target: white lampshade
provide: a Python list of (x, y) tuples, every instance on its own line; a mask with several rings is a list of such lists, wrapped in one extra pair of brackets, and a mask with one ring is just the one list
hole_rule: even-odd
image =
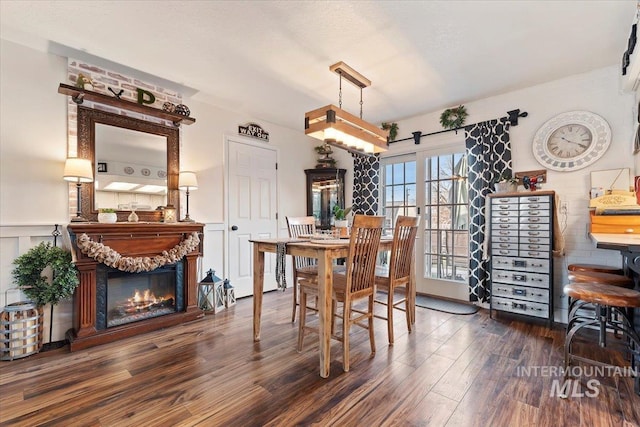
[(179, 173), (179, 189), (194, 190), (198, 188), (197, 178), (195, 173), (190, 171), (184, 171)]
[(89, 159), (75, 158), (67, 158), (65, 164), (63, 179), (67, 181), (71, 181), (79, 183), (87, 183), (92, 182), (94, 178), (93, 175), (92, 163)]

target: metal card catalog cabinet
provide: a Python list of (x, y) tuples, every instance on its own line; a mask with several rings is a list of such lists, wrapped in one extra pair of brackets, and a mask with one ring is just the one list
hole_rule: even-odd
[(553, 324), (553, 258), (552, 260), (554, 199), (555, 191), (538, 191), (525, 193), (489, 194), (490, 224), (489, 230), (491, 262), (491, 288), (490, 313), (496, 310), (547, 319), (551, 328)]

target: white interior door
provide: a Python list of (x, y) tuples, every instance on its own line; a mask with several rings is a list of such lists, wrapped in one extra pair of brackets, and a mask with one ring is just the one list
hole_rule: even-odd
[[(228, 137), (227, 142), (228, 187), (227, 195), (228, 217), (227, 248), (230, 282), (235, 288), (236, 297), (253, 295), (252, 269), (253, 265), (251, 239), (258, 238), (277, 238), (277, 151), (270, 147), (246, 141), (240, 138)], [(265, 258), (265, 290), (276, 289), (274, 269), (276, 257), (268, 254)]]

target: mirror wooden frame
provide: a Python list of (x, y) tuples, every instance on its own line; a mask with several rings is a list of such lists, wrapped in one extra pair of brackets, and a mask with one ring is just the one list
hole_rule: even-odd
[[(95, 125), (98, 123), (166, 137), (167, 143), (167, 205), (173, 205), (180, 213), (180, 196), (178, 187), (179, 167), (179, 129), (122, 115), (85, 107), (79, 105), (77, 113), (77, 155), (81, 158), (89, 159), (94, 167), (94, 182), (96, 177), (95, 162)], [(94, 183), (83, 183), (81, 187), (81, 214), (90, 221), (97, 221), (98, 212), (95, 206), (95, 188)], [(136, 211), (140, 222), (159, 222), (162, 218), (162, 211)], [(126, 221), (131, 211), (117, 211), (118, 221)]]

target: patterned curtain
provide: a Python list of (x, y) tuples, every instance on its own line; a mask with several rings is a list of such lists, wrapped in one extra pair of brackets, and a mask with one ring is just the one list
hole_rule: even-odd
[(509, 138), (510, 123), (507, 117), (475, 124), (465, 127), (466, 150), (469, 164), (469, 215), (470, 221), (469, 228), (470, 240), (469, 255), (470, 259), (469, 272), (469, 301), (489, 302), (489, 282), (490, 278), (487, 270), (488, 258), (485, 245), (485, 205), (486, 195), (493, 191), (493, 183), (504, 171), (512, 172), (511, 144)]
[(379, 181), (380, 158), (378, 154), (371, 156), (358, 155), (353, 153), (354, 165), (353, 212), (358, 214), (373, 215), (378, 215)]

